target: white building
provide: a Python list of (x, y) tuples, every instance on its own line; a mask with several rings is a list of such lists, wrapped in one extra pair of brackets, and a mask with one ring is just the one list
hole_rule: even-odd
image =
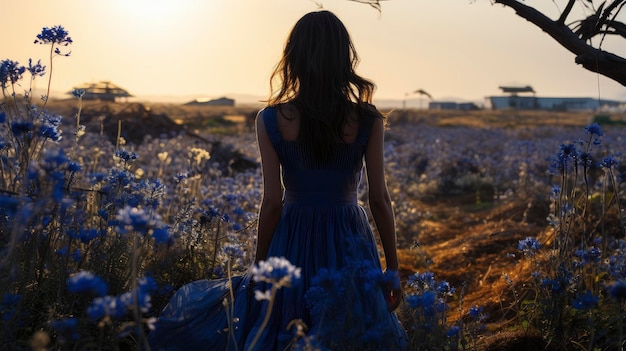
[[(566, 111), (591, 111), (607, 109), (613, 109), (623, 107), (626, 102), (610, 100), (583, 97), (579, 98), (567, 97), (537, 97), (534, 90), (531, 86), (517, 87), (511, 87), (501, 86), (500, 89), (505, 93), (511, 94), (507, 96), (490, 96), (486, 98), (485, 105), (487, 109), (499, 110), (506, 109), (541, 110)], [(520, 96), (519, 93), (532, 93), (532, 96)]]
[(624, 105), (624, 102), (591, 98), (546, 97), (524, 96), (510, 95), (512, 96), (491, 96), (486, 98), (485, 104), (486, 108), (495, 110), (508, 109), (542, 110), (565, 111), (581, 111), (617, 108)]

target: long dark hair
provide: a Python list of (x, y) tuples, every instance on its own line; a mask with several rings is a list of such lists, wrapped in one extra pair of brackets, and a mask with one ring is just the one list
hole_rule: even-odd
[[(268, 101), (270, 106), (289, 102), (297, 108), (300, 116), (300, 126), (298, 141), (307, 153), (311, 153), (316, 160), (328, 160), (335, 152), (339, 142), (343, 142), (343, 127), (351, 116), (357, 116), (362, 123), (365, 113), (367, 104), (371, 103), (373, 93), (375, 86), (372, 82), (356, 74), (355, 69), (359, 61), (357, 53), (347, 30), (341, 21), (330, 11), (319, 11), (306, 14), (296, 23), (288, 37), (282, 56), (271, 77), (270, 84), (272, 95)], [(279, 84), (279, 88), (274, 90), (276, 80)]]

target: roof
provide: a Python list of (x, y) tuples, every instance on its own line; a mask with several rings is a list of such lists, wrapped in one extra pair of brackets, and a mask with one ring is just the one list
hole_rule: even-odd
[[(83, 98), (89, 99), (90, 98), (113, 99), (117, 97), (132, 97), (132, 95), (126, 90), (114, 84), (109, 81), (101, 81), (94, 83), (86, 83), (73, 87), (74, 90), (79, 89), (84, 89), (85, 91)], [(73, 92), (68, 92), (69, 95)]]
[(221, 105), (234, 106), (235, 102), (235, 100), (230, 98), (224, 97), (219, 97), (221, 98), (213, 99), (203, 98), (199, 98), (189, 102), (185, 103), (185, 105)]
[(502, 86), (498, 87), (504, 92), (502, 93), (512, 93), (510, 94), (524, 93), (528, 92), (529, 93), (535, 93), (534, 89), (530, 86), (526, 85), (528, 86)]

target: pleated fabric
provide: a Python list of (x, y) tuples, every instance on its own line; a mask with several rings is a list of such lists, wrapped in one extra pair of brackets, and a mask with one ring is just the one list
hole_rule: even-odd
[[(394, 313), (388, 311), (382, 285), (377, 283), (382, 275), (382, 269), (374, 235), (365, 211), (357, 202), (357, 191), (363, 172), (363, 159), (373, 120), (361, 121), (357, 138), (352, 144), (341, 144), (331, 161), (323, 165), (306, 158), (297, 142), (283, 140), (278, 127), (276, 107), (267, 107), (261, 113), (265, 126), (281, 163), (283, 182), (285, 189), (283, 210), (268, 251), (268, 256), (284, 257), (301, 269), (301, 279), (294, 286), (277, 290), (269, 323), (252, 349), (251, 344), (262, 324), (268, 307), (267, 301), (256, 301), (250, 287), (251, 277), (250, 273), (231, 279), (193, 282), (181, 288), (160, 315), (154, 331), (149, 334), (151, 350), (260, 350), (265, 351), (303, 348), (306, 343), (321, 350), (404, 350), (406, 346), (406, 334)], [(307, 328), (307, 335), (297, 341), (293, 326), (294, 320), (300, 320)], [(225, 297), (230, 302), (231, 288), (234, 302), (227, 313), (223, 303)], [(229, 334), (227, 321), (231, 313), (230, 319), (237, 321)], [(263, 291), (270, 287), (261, 282), (254, 287)]]

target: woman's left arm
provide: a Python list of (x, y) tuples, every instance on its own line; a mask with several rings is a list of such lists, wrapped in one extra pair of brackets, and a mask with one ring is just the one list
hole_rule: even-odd
[(273, 235), (280, 218), (282, 211), (282, 197), (283, 191), (280, 178), (280, 165), (278, 156), (272, 144), (264, 124), (262, 112), (259, 112), (256, 119), (256, 125), (257, 141), (261, 157), (262, 174), (263, 184), (263, 194), (259, 213), (257, 230), (258, 236), (255, 259), (255, 263), (266, 258)]

